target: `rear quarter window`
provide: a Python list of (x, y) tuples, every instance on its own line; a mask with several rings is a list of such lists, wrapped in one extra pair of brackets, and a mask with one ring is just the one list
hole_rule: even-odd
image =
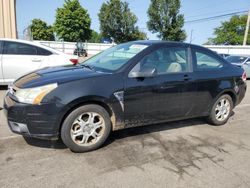
[(204, 50), (205, 51), (199, 50), (194, 50), (194, 54), (193, 54), (195, 61), (195, 69), (198, 71), (215, 70), (219, 70), (223, 68), (224, 67), (224, 63), (218, 58), (217, 58), (213, 55), (209, 53)]
[(51, 51), (38, 47), (37, 48), (38, 52), (37, 55), (46, 56), (52, 55), (53, 53)]

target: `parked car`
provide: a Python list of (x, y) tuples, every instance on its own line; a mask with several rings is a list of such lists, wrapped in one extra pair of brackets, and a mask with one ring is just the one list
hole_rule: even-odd
[(76, 64), (79, 58), (76, 56), (65, 54), (59, 51), (45, 46), (38, 43), (28, 41), (11, 39), (0, 39), (0, 85), (7, 85), (12, 82), (19, 77), (27, 73), (41, 68), (50, 66), (69, 65)]
[(81, 42), (77, 42), (76, 44), (76, 48), (74, 50), (74, 55), (76, 55), (80, 57), (84, 56), (85, 57), (89, 56), (88, 55), (86, 49), (84, 48), (84, 44)]
[(230, 54), (220, 53), (218, 53), (219, 55), (225, 59), (226, 57), (230, 56)]
[(233, 56), (229, 56), (225, 59), (229, 62), (234, 65), (242, 67), (246, 72), (247, 78), (250, 78), (250, 56), (238, 55), (240, 56), (236, 55), (231, 55)]
[(157, 41), (134, 41), (112, 47), (76, 66), (67, 66), (47, 68), (30, 73), (18, 79), (9, 88), (4, 101), (4, 107), (10, 129), (14, 132), (26, 136), (48, 138), (56, 138), (60, 136), (67, 147), (76, 152), (85, 152), (99, 148), (107, 139), (111, 131), (132, 127), (140, 126), (196, 117), (206, 117), (211, 124), (218, 125), (225, 124), (229, 118), (234, 107), (240, 103), (246, 93), (245, 73), (242, 68), (233, 66), (211, 50), (198, 46), (184, 43)]
[(107, 37), (104, 37), (101, 39), (101, 43), (107, 44), (111, 44), (114, 43), (114, 39), (112, 38)]

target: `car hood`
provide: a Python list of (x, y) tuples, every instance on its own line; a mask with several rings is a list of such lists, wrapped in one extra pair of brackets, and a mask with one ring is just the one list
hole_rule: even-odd
[(50, 67), (41, 69), (30, 73), (25, 75), (18, 79), (14, 82), (14, 85), (19, 88), (27, 88), (36, 87), (48, 84), (55, 83), (60, 84), (76, 80), (78, 80), (86, 78), (99, 76), (107, 74), (111, 74), (109, 73), (97, 72), (81, 66), (61, 66), (59, 67)]

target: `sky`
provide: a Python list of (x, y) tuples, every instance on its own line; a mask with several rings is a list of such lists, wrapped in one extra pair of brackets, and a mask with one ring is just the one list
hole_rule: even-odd
[[(250, 8), (250, 0), (181, 0), (181, 6), (180, 13), (184, 15), (185, 21), (189, 21), (228, 13), (249, 10)], [(16, 0), (17, 22), (18, 34), (21, 39), (23, 35), (23, 30), (30, 24), (32, 19), (37, 18), (41, 19), (45, 21), (49, 24), (53, 24), (55, 20), (56, 9), (63, 6), (64, 0)], [(230, 16), (217, 19), (213, 20), (189, 23), (184, 23), (184, 30), (186, 31), (187, 37), (186, 42), (192, 41), (192, 43), (197, 44), (202, 44), (207, 42), (208, 38), (213, 37), (213, 32), (216, 27), (220, 26), (221, 22), (224, 21), (229, 20)], [(142, 31), (147, 33), (149, 39), (155, 40), (157, 38), (156, 34), (153, 34), (147, 30), (146, 23), (148, 19), (147, 14), (147, 10), (151, 0), (126, 0), (129, 4), (131, 11), (134, 12), (138, 19), (137, 25)], [(99, 31), (99, 26), (98, 13), (103, 2), (106, 2), (106, 0), (79, 0), (81, 4), (88, 12), (92, 21), (91, 25), (91, 29)], [(190, 37), (192, 32), (192, 38)]]

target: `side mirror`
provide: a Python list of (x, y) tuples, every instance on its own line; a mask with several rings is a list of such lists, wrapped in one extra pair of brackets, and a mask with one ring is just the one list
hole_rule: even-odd
[(250, 65), (250, 61), (248, 61), (244, 64)]
[(142, 70), (138, 71), (133, 71), (129, 73), (129, 77), (132, 78), (141, 78), (152, 77), (156, 75), (156, 70), (155, 68), (151, 68), (147, 67), (148, 68), (143, 68)]

